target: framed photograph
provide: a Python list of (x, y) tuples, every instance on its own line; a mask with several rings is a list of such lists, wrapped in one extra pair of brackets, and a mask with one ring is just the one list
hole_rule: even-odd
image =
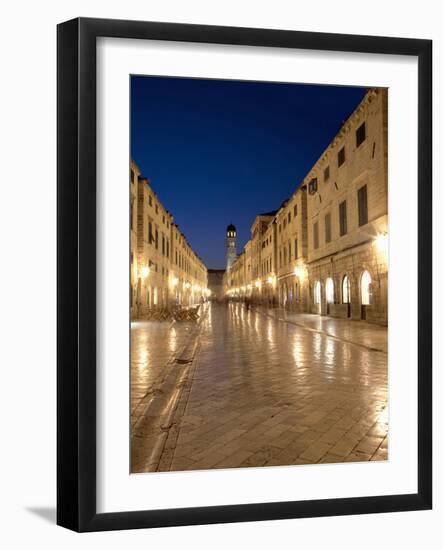
[(58, 524), (77, 532), (431, 509), (432, 503), (432, 284), (431, 231), (432, 43), (428, 40), (82, 18), (58, 25), (58, 432)]

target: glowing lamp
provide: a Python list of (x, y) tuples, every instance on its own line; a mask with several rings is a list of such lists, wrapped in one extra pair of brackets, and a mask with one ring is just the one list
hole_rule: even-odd
[(141, 277), (143, 278), (147, 278), (149, 276), (150, 270), (149, 266), (142, 266), (141, 269)]
[(381, 233), (376, 236), (375, 240), (375, 244), (377, 248), (378, 251), (386, 256), (388, 252), (388, 237), (387, 233)]
[(172, 277), (170, 283), (173, 288), (177, 286), (178, 282), (178, 278), (174, 277)]
[(303, 283), (304, 275), (304, 271), (303, 267), (299, 266), (296, 266), (294, 269), (294, 275), (297, 276), (301, 283), (302, 281)]

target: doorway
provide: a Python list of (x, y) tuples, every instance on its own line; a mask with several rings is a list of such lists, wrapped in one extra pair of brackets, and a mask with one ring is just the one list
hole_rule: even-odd
[(366, 270), (362, 273), (361, 280), (361, 319), (366, 321), (367, 315), (367, 306), (371, 305), (372, 297), (372, 281), (370, 273)]

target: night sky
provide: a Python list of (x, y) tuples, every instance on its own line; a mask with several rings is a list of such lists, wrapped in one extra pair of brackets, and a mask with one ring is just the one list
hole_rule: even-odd
[(365, 88), (309, 85), (135, 76), (131, 80), (131, 155), (151, 184), (163, 204), (172, 214), (193, 248), (202, 258), (208, 268), (225, 268), (225, 228), (231, 222), (237, 227), (237, 250), (238, 254), (250, 236), (250, 226), (258, 213), (276, 210), (295, 190), (344, 122), (364, 96)]

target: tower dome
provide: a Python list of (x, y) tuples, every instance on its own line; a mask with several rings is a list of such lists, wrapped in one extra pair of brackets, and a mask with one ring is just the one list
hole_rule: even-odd
[(236, 228), (231, 222), (227, 227), (226, 232), (229, 233), (231, 232), (236, 233)]

